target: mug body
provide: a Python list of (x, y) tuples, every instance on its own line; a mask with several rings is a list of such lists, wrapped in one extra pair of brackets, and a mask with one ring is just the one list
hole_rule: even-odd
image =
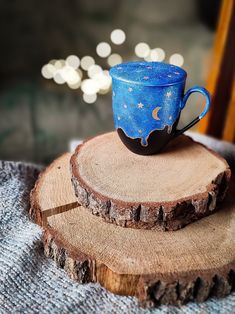
[(180, 68), (172, 65), (156, 62), (131, 62), (116, 66), (109, 71), (112, 77), (112, 87), (113, 91), (112, 100), (114, 121), (115, 127), (123, 143), (132, 151), (136, 153), (145, 155), (158, 153), (174, 136), (180, 115), (185, 86), (186, 72)]

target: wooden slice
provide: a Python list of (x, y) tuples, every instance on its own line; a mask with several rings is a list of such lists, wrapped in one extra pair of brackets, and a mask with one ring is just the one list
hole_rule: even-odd
[(70, 182), (69, 161), (71, 155), (67, 153), (58, 159), (42, 173), (31, 195), (31, 215), (39, 225), (43, 225), (45, 231), (44, 236), (45, 253), (56, 261), (57, 265), (65, 269), (70, 277), (82, 283), (91, 282), (98, 282), (112, 292), (125, 295), (136, 295), (143, 306), (153, 306), (159, 304), (180, 304), (190, 301), (204, 301), (210, 296), (223, 296), (229, 293), (235, 286), (235, 186), (233, 185), (219, 211), (178, 231), (164, 233), (160, 231), (140, 229), (123, 228), (114, 224), (108, 224), (98, 217), (90, 213), (86, 208), (77, 205)]
[(172, 141), (161, 154), (150, 156), (142, 156), (132, 153), (121, 143), (115, 131), (94, 138), (77, 147), (75, 154), (71, 157), (71, 164), (72, 180), (78, 202), (89, 209), (93, 214), (103, 217), (106, 221), (115, 223), (120, 226), (164, 230), (176, 230), (188, 224), (213, 212), (216, 207), (216, 203), (224, 198), (230, 176), (229, 166), (223, 158), (186, 136), (181, 136)]

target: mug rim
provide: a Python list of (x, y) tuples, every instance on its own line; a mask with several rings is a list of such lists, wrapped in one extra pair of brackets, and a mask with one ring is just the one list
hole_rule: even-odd
[[(109, 70), (109, 73), (113, 80), (119, 81), (135, 85), (139, 85), (153, 87), (170, 86), (180, 84), (185, 82), (187, 77), (187, 72), (183, 69), (175, 65), (168, 64), (168, 63), (152, 61), (153, 62), (141, 61), (132, 61), (123, 63), (116, 65)], [(126, 78), (121, 76), (121, 74), (118, 74), (118, 68), (124, 67), (128, 68), (128, 66), (132, 66), (133, 65), (145, 65), (152, 66), (150, 65), (169, 68), (173, 68), (178, 71), (181, 74), (179, 80), (162, 82), (156, 82), (140, 81)]]

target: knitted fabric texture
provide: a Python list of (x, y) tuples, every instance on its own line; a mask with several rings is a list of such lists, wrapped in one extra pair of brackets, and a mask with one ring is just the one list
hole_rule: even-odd
[[(64, 271), (56, 267), (55, 263), (44, 256), (41, 239), (42, 235), (42, 229), (31, 221), (28, 216), (29, 202), (29, 194), (41, 169), (35, 165), (17, 162), (0, 162), (0, 313), (96, 313), (121, 313), (188, 313), (233, 313), (235, 306), (235, 292), (223, 299), (212, 299), (200, 304), (190, 303), (180, 308), (169, 306), (163, 306), (150, 311), (139, 307), (136, 298), (119, 296), (108, 292), (98, 284), (86, 284), (82, 285), (70, 280)], [(215, 147), (227, 157), (234, 167), (235, 151), (234, 146), (230, 145), (227, 146), (216, 141), (216, 145), (208, 139), (202, 138), (211, 147)]]

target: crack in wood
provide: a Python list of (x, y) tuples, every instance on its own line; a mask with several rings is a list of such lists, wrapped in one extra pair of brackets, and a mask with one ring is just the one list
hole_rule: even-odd
[(47, 218), (52, 216), (60, 214), (73, 209), (77, 207), (81, 206), (78, 202), (74, 202), (72, 203), (63, 205), (52, 208), (46, 209), (41, 212), (42, 216), (41, 218), (42, 220), (42, 226), (46, 226), (47, 224)]

